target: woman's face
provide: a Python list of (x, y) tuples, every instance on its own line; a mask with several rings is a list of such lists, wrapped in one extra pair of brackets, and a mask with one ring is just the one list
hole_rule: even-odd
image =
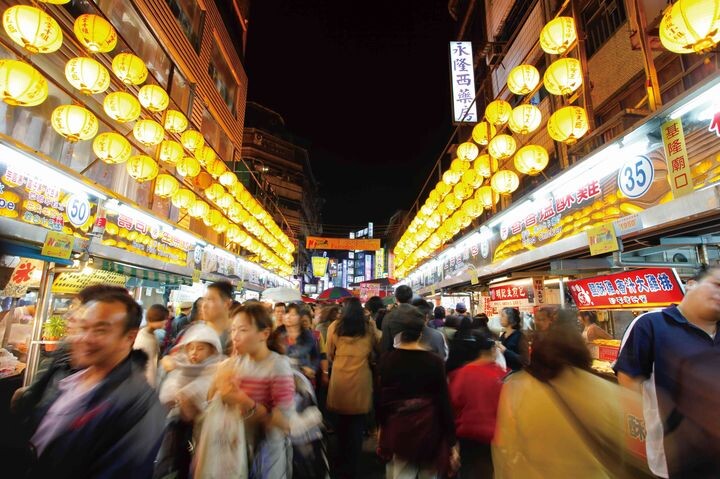
[(233, 318), (231, 329), (231, 335), (235, 352), (240, 355), (245, 354), (253, 354), (259, 352), (263, 347), (267, 347), (267, 339), (269, 335), (269, 330), (264, 330), (260, 331), (250, 317), (246, 313), (242, 312)]
[(587, 326), (587, 322), (583, 316), (582, 315), (578, 315), (577, 317), (578, 321), (581, 326)]
[(510, 321), (507, 314), (506, 315), (505, 311), (501, 311), (500, 316), (500, 320), (502, 327), (506, 328), (510, 325)]
[(284, 316), (284, 325), (287, 327), (297, 327), (300, 323), (300, 316), (295, 308), (291, 308)]
[(301, 321), (304, 328), (307, 329), (311, 329), (312, 325), (311, 322), (312, 324), (311, 316), (308, 314), (301, 316)]

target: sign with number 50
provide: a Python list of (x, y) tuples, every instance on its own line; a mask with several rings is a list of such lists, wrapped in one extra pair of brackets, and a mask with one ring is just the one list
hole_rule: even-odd
[(651, 160), (645, 156), (635, 156), (626, 161), (622, 168), (618, 172), (618, 186), (621, 192), (627, 197), (633, 199), (642, 197), (650, 188), (654, 179), (654, 168)]
[(66, 208), (66, 213), (70, 222), (76, 227), (80, 227), (86, 224), (90, 216), (90, 211), (91, 207), (87, 198), (83, 195), (73, 194), (68, 198)]

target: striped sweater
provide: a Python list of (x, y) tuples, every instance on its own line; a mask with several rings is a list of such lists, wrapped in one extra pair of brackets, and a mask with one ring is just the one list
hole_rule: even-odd
[(270, 410), (277, 407), (288, 416), (293, 409), (295, 389), (292, 370), (287, 357), (272, 352), (265, 360), (256, 362), (247, 355), (230, 359), (235, 362), (237, 374), (236, 379), (239, 388), (255, 401)]

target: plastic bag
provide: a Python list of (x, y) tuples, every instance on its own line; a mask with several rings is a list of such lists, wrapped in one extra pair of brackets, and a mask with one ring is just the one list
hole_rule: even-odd
[(204, 416), (202, 427), (196, 453), (196, 465), (194, 477), (198, 479), (223, 479), (231, 477), (235, 479), (245, 479), (249, 478), (247, 448), (243, 418), (239, 408), (228, 406), (222, 402), (220, 395), (216, 395), (210, 402)]
[(507, 363), (504, 354), (499, 351), (500, 350), (496, 348), (494, 349), (495, 353), (495, 357), (494, 359), (496, 364), (504, 370), (506, 371), (508, 369), (507, 367)]

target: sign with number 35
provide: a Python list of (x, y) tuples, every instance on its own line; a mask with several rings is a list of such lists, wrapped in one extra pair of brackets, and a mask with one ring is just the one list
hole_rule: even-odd
[(618, 172), (618, 186), (623, 195), (629, 198), (634, 199), (642, 197), (650, 188), (654, 179), (654, 168), (651, 160), (645, 156), (636, 156), (627, 160)]

